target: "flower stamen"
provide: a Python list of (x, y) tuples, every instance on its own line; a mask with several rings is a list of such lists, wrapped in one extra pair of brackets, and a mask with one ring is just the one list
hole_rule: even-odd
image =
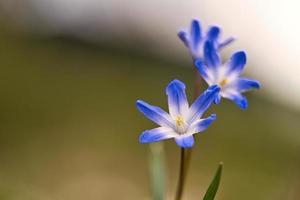
[(219, 83), (220, 86), (223, 87), (228, 83), (228, 81), (225, 77), (224, 79), (222, 79)]
[(175, 120), (177, 126), (180, 126), (184, 125), (185, 121), (184, 123), (184, 120), (182, 116), (177, 116)]
[(183, 134), (185, 133), (187, 128), (186, 123), (183, 117), (179, 115), (180, 116), (178, 116), (175, 118), (176, 130), (179, 134)]

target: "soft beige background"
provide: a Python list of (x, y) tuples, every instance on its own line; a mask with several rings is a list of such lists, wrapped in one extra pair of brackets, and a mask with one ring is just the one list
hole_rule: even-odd
[[(26, 24), (37, 23), (34, 27), (45, 33), (57, 34), (66, 33), (79, 36), (89, 40), (95, 40), (106, 41), (110, 39), (124, 38), (128, 37), (132, 39), (129, 44), (135, 43), (137, 39), (145, 44), (147, 49), (151, 49), (154, 53), (169, 59), (175, 56), (180, 58), (184, 58), (185, 51), (178, 42), (175, 33), (179, 28), (187, 26), (191, 18), (200, 18), (204, 25), (217, 24), (223, 27), (226, 36), (231, 35), (235, 36), (238, 40), (231, 48), (225, 51), (226, 56), (236, 49), (243, 49), (247, 51), (249, 60), (247, 71), (260, 79), (263, 83), (263, 87), (268, 88), (265, 92), (271, 95), (273, 99), (300, 110), (300, 81), (298, 77), (300, 73), (300, 40), (299, 15), (300, 2), (296, 0), (229, 0), (225, 1), (213, 0), (192, 0), (188, 1), (166, 0), (141, 1), (135, 0), (28, 0), (20, 2), (13, 0), (7, 1), (3, 0), (2, 4), (5, 9), (19, 21)], [(12, 14), (12, 10), (18, 10)]]

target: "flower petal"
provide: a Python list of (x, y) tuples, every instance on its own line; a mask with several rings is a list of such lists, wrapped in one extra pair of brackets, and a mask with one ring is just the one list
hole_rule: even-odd
[(235, 102), (240, 108), (244, 110), (247, 109), (248, 105), (248, 102), (245, 96), (244, 96), (239, 93), (225, 93), (221, 95), (223, 96), (223, 97), (231, 100)]
[(183, 30), (179, 31), (177, 35), (178, 35), (178, 36), (185, 45), (187, 47), (189, 47), (189, 40), (187, 34), (187, 32)]
[(207, 67), (202, 60), (203, 59), (196, 59), (194, 63), (195, 67), (197, 68), (199, 72), (202, 77), (208, 84), (209, 85), (213, 84), (215, 79), (215, 70)]
[(211, 103), (214, 101), (218, 94), (220, 90), (220, 87), (216, 85), (212, 85), (214, 86), (210, 86), (202, 95), (197, 98), (190, 108), (187, 116), (187, 120), (186, 120), (188, 124), (192, 124), (195, 121), (200, 117), (201, 117), (203, 113), (207, 110)]
[(209, 41), (206, 41), (204, 45), (204, 56), (206, 63), (209, 67), (216, 67), (220, 65), (221, 63), (220, 55), (218, 53), (215, 47), (214, 46), (213, 42)]
[(214, 114), (210, 115), (208, 118), (202, 119), (200, 119), (194, 122), (191, 126), (189, 130), (190, 135), (191, 134), (201, 132), (205, 130), (209, 127), (212, 122), (216, 120), (216, 114)]
[(181, 116), (185, 116), (188, 110), (188, 103), (185, 91), (185, 84), (182, 82), (178, 80), (174, 80), (170, 82), (166, 89), (166, 93), (168, 96), (168, 102), (170, 115), (174, 118), (175, 118), (180, 115)]
[(178, 136), (177, 135), (172, 129), (164, 127), (158, 127), (153, 129), (144, 131), (140, 136), (139, 139), (140, 142), (143, 143), (157, 142), (163, 140), (171, 138)]
[(218, 94), (214, 101), (215, 104), (220, 104), (221, 100), (221, 96), (222, 95)]
[(198, 50), (197, 49), (200, 43), (201, 39), (201, 26), (199, 21), (195, 19), (193, 20), (192, 20), (191, 24), (190, 37), (192, 45), (192, 47), (194, 50)]
[(231, 37), (225, 40), (221, 43), (219, 44), (218, 48), (219, 50), (230, 44), (235, 41), (235, 38)]
[(228, 63), (229, 71), (229, 73), (234, 72), (240, 73), (243, 69), (246, 63), (246, 53), (242, 51), (238, 52), (237, 52), (232, 55)]
[(179, 145), (181, 147), (186, 148), (190, 148), (192, 147), (194, 143), (194, 139), (193, 135), (181, 135), (177, 137), (175, 137), (175, 140), (178, 146)]
[(216, 41), (218, 38), (220, 34), (220, 28), (216, 26), (211, 26), (213, 27), (210, 27), (207, 33), (207, 39), (213, 42), (217, 42)]
[(200, 74), (205, 80), (209, 78), (207, 73), (206, 72), (207, 68), (206, 70), (206, 67), (201, 59), (196, 59), (194, 63), (194, 64), (198, 70)]
[(259, 81), (253, 79), (245, 78), (239, 78), (237, 81), (237, 87), (240, 92), (244, 92), (249, 90), (253, 88), (258, 89), (261, 87), (261, 86), (259, 82)]
[(136, 105), (139, 111), (141, 112), (148, 118), (159, 125), (162, 126), (174, 128), (173, 120), (171, 119), (170, 115), (160, 108), (155, 106), (153, 106), (141, 100), (137, 100)]

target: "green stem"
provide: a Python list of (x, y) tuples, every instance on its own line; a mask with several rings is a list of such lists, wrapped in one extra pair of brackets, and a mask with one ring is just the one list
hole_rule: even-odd
[(179, 177), (177, 188), (177, 190), (175, 200), (181, 200), (183, 192), (184, 184), (185, 184), (186, 170), (187, 169), (185, 165), (186, 165), (185, 152), (186, 151), (185, 148), (181, 148), (180, 164)]
[(186, 149), (185, 152), (185, 170), (184, 170), (186, 174), (185, 175), (186, 178), (187, 174), (190, 164), (190, 162), (192, 154), (193, 148), (188, 148), (190, 149)]

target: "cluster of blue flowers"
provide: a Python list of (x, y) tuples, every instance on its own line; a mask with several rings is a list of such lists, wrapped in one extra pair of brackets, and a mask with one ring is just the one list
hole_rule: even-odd
[(219, 105), (222, 97), (230, 100), (234, 102), (242, 109), (246, 109), (248, 105), (246, 97), (241, 94), (253, 88), (260, 89), (260, 83), (256, 80), (240, 77), (246, 63), (246, 53), (242, 51), (235, 52), (227, 62), (222, 63), (220, 54), (220, 50), (234, 41), (233, 37), (220, 42), (220, 37), (221, 31), (219, 27), (214, 26), (210, 27), (206, 33), (203, 33), (199, 20), (192, 20), (189, 31), (181, 31), (177, 34), (191, 54), (194, 64), (201, 76), (209, 86), (204, 93), (197, 98), (190, 107), (188, 103), (185, 91), (185, 84), (178, 80), (174, 80), (169, 83), (166, 89), (166, 93), (168, 97), (169, 114), (160, 108), (149, 104), (139, 99), (136, 104), (139, 111), (143, 113), (148, 118), (160, 126), (160, 127), (144, 131), (140, 137), (140, 143), (147, 143), (155, 142), (171, 138), (174, 138), (176, 142), (180, 147), (189, 148), (193, 146), (194, 142), (194, 134), (206, 130), (211, 123), (216, 119), (216, 115), (213, 114), (206, 118), (201, 118), (212, 102)]

